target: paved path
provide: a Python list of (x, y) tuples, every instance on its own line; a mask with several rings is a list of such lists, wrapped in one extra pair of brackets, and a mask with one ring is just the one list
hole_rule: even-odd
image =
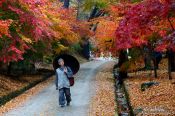
[(106, 61), (93, 61), (81, 65), (81, 67), (79, 73), (75, 76), (76, 78), (75, 86), (71, 88), (72, 98), (71, 106), (63, 108), (60, 108), (58, 105), (58, 91), (55, 90), (55, 86), (54, 83), (51, 83), (51, 84), (36, 95), (34, 96), (29, 100), (21, 106), (17, 107), (17, 108), (12, 110), (5, 114), (3, 115), (6, 116), (87, 116), (91, 97), (93, 95), (95, 88), (94, 90), (93, 85), (94, 81), (93, 80), (96, 74), (100, 69), (102, 66), (102, 65), (106, 63)]

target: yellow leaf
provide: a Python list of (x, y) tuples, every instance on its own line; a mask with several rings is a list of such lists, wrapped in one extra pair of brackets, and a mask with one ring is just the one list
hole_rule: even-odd
[(23, 41), (27, 42), (25, 43), (31, 43), (29, 44), (33, 43), (31, 39), (21, 34), (20, 35)]

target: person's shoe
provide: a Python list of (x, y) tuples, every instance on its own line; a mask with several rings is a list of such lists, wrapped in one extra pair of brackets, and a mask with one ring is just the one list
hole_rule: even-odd
[(61, 105), (61, 108), (65, 107), (65, 105)]
[(69, 103), (68, 101), (67, 106), (70, 106), (70, 102)]

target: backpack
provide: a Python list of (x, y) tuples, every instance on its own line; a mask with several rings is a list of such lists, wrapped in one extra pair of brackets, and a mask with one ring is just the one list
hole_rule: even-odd
[(75, 82), (74, 79), (74, 77), (69, 77), (66, 75), (69, 81), (71, 87), (72, 86), (73, 86)]
[(74, 77), (70, 77), (72, 78), (68, 78), (70, 85), (71, 86), (73, 86), (75, 81), (74, 82)]

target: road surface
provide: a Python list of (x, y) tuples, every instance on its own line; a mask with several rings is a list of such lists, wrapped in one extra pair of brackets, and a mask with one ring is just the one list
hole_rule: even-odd
[(95, 76), (103, 65), (104, 64), (108, 62), (106, 61), (90, 61), (92, 62), (85, 63), (80, 66), (80, 70), (78, 74), (75, 76), (76, 78), (75, 84), (72, 88), (71, 86), (72, 101), (70, 106), (62, 108), (58, 105), (58, 92), (55, 88), (54, 82), (37, 94), (33, 96), (27, 101), (22, 105), (4, 114), (4, 116), (87, 116), (89, 111), (89, 107), (91, 98), (95, 92), (94, 86), (94, 82)]

